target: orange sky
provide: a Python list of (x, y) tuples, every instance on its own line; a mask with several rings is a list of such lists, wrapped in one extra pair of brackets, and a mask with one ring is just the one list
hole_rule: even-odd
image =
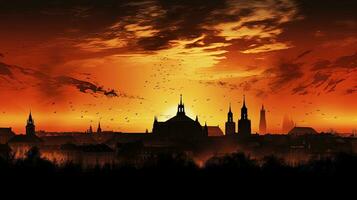
[(247, 105), (254, 132), (258, 131), (259, 110), (263, 102), (267, 110), (268, 132), (280, 133), (284, 114), (290, 115), (299, 126), (311, 126), (322, 132), (332, 128), (341, 132), (350, 132), (357, 127), (357, 34), (356, 3), (347, 1), (343, 4), (336, 0), (327, 1), (271, 1), (214, 0), (209, 2), (201, 0), (168, 2), (150, 0), (127, 3), (119, 1), (94, 4), (85, 1), (35, 4), (31, 0), (24, 3), (18, 0), (6, 2), (0, 10), (3, 28), (0, 32), (0, 102), (0, 126), (13, 127), (16, 132), (22, 133), (31, 108), (38, 130), (59, 131), (84, 131), (91, 124), (95, 127), (100, 120), (104, 130), (139, 132), (151, 130), (154, 116), (158, 116), (159, 120), (165, 120), (175, 114), (179, 96), (183, 94), (186, 110), (193, 119), (197, 114), (202, 124), (219, 125), (223, 130), (229, 105), (231, 101), (236, 122), (240, 113), (242, 94), (247, 96)]

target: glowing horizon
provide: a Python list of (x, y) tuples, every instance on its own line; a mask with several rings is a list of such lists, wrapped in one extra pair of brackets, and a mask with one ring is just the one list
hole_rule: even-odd
[(129, 3), (119, 2), (98, 3), (65, 1), (54, 4), (48, 1), (40, 5), (30, 0), (25, 2), (14, 0), (5, 2), (0, 11), (4, 17), (0, 19), (4, 28), (0, 33), (0, 102), (0, 127), (12, 127), (16, 133), (23, 133), (29, 110), (33, 112), (37, 130), (56, 131), (84, 131), (91, 125), (95, 127), (100, 120), (104, 131), (143, 132), (147, 129), (151, 130), (154, 117), (164, 120), (176, 114), (179, 95), (183, 94), (187, 113), (193, 120), (197, 114), (200, 122), (215, 126), (219, 125), (222, 130), (227, 119), (228, 105), (232, 103), (234, 122), (238, 121), (243, 93), (247, 96), (248, 115), (252, 122), (252, 132), (258, 132), (260, 107), (263, 103), (266, 108), (267, 132), (280, 134), (284, 115), (290, 115), (299, 126), (310, 126), (321, 132), (333, 129), (342, 133), (350, 133), (357, 128), (357, 41), (356, 2), (322, 1), (307, 1), (284, 0), (279, 2), (268, 0), (261, 1), (219, 0), (206, 1), (202, 0), (168, 2), (153, 0), (137, 0)]

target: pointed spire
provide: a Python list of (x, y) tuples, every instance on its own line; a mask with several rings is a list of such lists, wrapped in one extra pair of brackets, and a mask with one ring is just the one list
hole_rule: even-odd
[(34, 122), (33, 118), (32, 117), (32, 112), (30, 108), (29, 118), (28, 116), (28, 122), (29, 124), (33, 124)]
[(183, 102), (182, 99), (182, 94), (180, 94), (180, 105), (184, 104), (181, 102)]
[(245, 95), (243, 95), (243, 105), (245, 108)]
[(196, 115), (196, 122), (198, 122), (198, 115)]
[(229, 105), (229, 112), (233, 112), (231, 110), (231, 102)]
[(97, 133), (101, 133), (102, 131), (100, 122), (99, 120), (97, 131)]

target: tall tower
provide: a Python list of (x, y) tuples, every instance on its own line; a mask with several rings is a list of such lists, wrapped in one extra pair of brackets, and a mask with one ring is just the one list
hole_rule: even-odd
[(26, 130), (26, 135), (29, 136), (34, 136), (35, 134), (35, 128), (34, 119), (33, 121), (31, 110), (27, 121)]
[(101, 127), (100, 122), (98, 124), (97, 133), (101, 133), (102, 131)]
[(185, 109), (182, 99), (182, 93), (180, 96), (180, 102), (178, 106), (177, 116), (178, 115), (185, 115)]
[(246, 136), (251, 134), (251, 122), (248, 118), (248, 110), (245, 103), (245, 96), (243, 96), (243, 105), (241, 109), (241, 118), (238, 122), (238, 134), (243, 135), (241, 136)]
[(225, 124), (225, 134), (226, 136), (235, 134), (236, 125), (233, 119), (233, 114), (231, 110), (231, 104), (229, 107), (229, 111), (227, 117), (228, 115), (227, 122)]
[(261, 134), (266, 134), (267, 125), (266, 124), (266, 118), (264, 106), (263, 104), (260, 112), (260, 117), (259, 132)]

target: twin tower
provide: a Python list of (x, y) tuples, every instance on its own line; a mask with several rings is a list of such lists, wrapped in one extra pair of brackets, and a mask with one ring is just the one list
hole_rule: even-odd
[[(247, 136), (251, 135), (251, 122), (248, 118), (248, 110), (245, 103), (245, 95), (243, 98), (243, 105), (241, 109), (241, 117), (238, 121), (238, 134), (243, 136)], [(228, 119), (225, 125), (225, 132), (227, 136), (234, 135), (236, 134), (236, 125), (233, 118), (233, 114), (231, 110), (231, 106), (230, 104), (228, 115)]]
[[(248, 110), (245, 103), (245, 95), (243, 98), (243, 105), (241, 109), (241, 119), (238, 120), (238, 135), (244, 136), (248, 136), (251, 135), (251, 122), (248, 118)], [(225, 134), (228, 136), (237, 134), (236, 133), (236, 125), (233, 119), (233, 114), (231, 110), (231, 106), (230, 104), (228, 115), (228, 119), (225, 125)], [(260, 112), (260, 117), (259, 130), (260, 134), (266, 134), (267, 129), (265, 113), (265, 109), (263, 105)]]

